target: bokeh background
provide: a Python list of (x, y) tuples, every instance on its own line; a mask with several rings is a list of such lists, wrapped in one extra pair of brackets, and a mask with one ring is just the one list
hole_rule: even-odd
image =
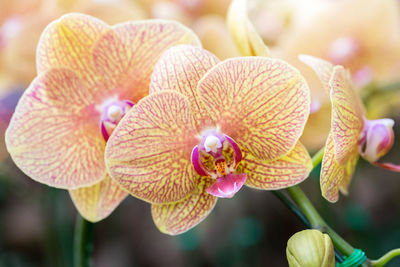
[[(4, 147), (4, 131), (19, 97), (35, 76), (35, 48), (41, 32), (49, 22), (68, 12), (81, 12), (98, 17), (111, 24), (129, 20), (152, 18), (175, 19), (189, 26), (199, 35), (204, 47), (223, 59), (239, 55), (224, 20), (230, 0), (104, 0), (100, 1), (82, 0), (0, 0), (0, 266), (54, 266), (72, 267), (72, 250), (75, 219), (77, 214), (67, 191), (54, 189), (38, 183), (25, 176), (12, 162)], [(384, 160), (400, 163), (400, 15), (400, 6), (398, 0), (321, 0), (315, 1), (249, 0), (248, 16), (275, 56), (282, 58), (297, 66), (309, 80), (318, 112), (313, 113), (303, 140), (313, 153), (322, 146), (330, 119), (325, 97), (319, 97), (317, 80), (306, 68), (302, 69), (294, 54), (307, 53), (330, 59), (333, 42), (343, 37), (355, 40), (358, 48), (350, 53), (343, 63), (355, 73), (367, 67), (371, 70), (357, 85), (367, 107), (370, 118), (390, 117), (396, 120), (395, 128), (396, 140), (393, 148)], [(285, 251), (286, 243), (290, 236), (305, 227), (272, 193), (244, 188), (232, 199), (221, 199), (209, 217), (195, 228), (179, 236), (170, 236), (160, 233), (151, 220), (150, 205), (129, 196), (111, 216), (95, 225), (93, 261), (95, 267), (150, 266), (287, 266)], [(330, 225), (354, 246), (363, 249), (370, 258), (377, 258), (392, 248), (400, 247), (400, 174), (379, 169), (360, 159), (348, 197), (342, 196), (338, 203), (330, 204), (321, 197), (319, 186), (318, 167), (301, 186)], [(386, 266), (400, 266), (400, 259), (396, 259)]]

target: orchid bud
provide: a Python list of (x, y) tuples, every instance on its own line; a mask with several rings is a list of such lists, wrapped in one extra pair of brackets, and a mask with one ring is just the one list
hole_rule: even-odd
[(377, 120), (365, 120), (365, 124), (364, 129), (361, 134), (359, 146), (359, 150), (362, 157), (370, 162), (375, 162), (378, 160), (388, 152), (392, 146), (394, 142), (394, 134), (393, 129), (394, 121), (391, 119), (381, 119)]
[(335, 267), (335, 262), (334, 251), (332, 242), (329, 236), (317, 230), (304, 230), (295, 234), (289, 239), (287, 244), (286, 253), (288, 261), (290, 267), (299, 267), (303, 266), (314, 267)]

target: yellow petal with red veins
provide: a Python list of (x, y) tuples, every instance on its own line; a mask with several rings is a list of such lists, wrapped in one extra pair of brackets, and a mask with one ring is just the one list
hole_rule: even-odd
[(314, 70), (315, 74), (316, 73), (320, 80), (324, 89), (325, 89), (326, 93), (330, 94), (331, 88), (329, 84), (329, 82), (332, 76), (333, 72), (334, 65), (331, 63), (325, 60), (315, 57), (308, 55), (299, 55), (299, 59), (304, 63)]
[(272, 190), (285, 188), (299, 183), (307, 178), (312, 168), (312, 164), (310, 156), (304, 146), (299, 141), (291, 152), (281, 158), (274, 161), (263, 161), (247, 153), (241, 163), (241, 167), (247, 175), (246, 185), (257, 189)]
[(231, 137), (258, 158), (265, 160), (274, 160), (288, 153), (293, 149), (303, 131), (304, 126), (309, 114), (310, 104), (309, 89), (305, 80), (297, 70), (288, 64), (280, 60), (260, 57), (233, 58), (222, 62), (211, 69), (200, 81), (197, 89), (200, 97), (212, 118), (221, 127), (221, 131)]
[(197, 37), (191, 30), (176, 22), (160, 20), (149, 20), (145, 21), (130, 22), (114, 25), (110, 31), (103, 35), (95, 45), (93, 49), (93, 60), (98, 74), (106, 80), (112, 82), (122, 98), (129, 99), (135, 103), (148, 94), (151, 75), (156, 64), (161, 55), (169, 48), (181, 44), (201, 45)]
[(342, 165), (336, 161), (335, 156), (335, 146), (334, 141), (331, 134), (328, 137), (325, 148), (325, 151), (322, 163), (320, 178), (321, 191), (324, 198), (331, 202), (336, 202), (339, 198), (339, 189), (342, 193), (347, 194), (348, 187), (350, 183), (352, 174), (353, 174), (359, 156), (357, 148), (354, 148), (349, 158), (348, 162), (344, 165)]
[(6, 142), (7, 148), (17, 166), (26, 174), (36, 181), (55, 187), (67, 189), (75, 189), (80, 187), (93, 185), (103, 179), (106, 173), (104, 161), (104, 152), (105, 142), (99, 130), (99, 124), (100, 116), (87, 100), (87, 90), (75, 73), (67, 69), (53, 69), (37, 77), (24, 93), (18, 104), (6, 133)]
[(152, 215), (154, 222), (161, 232), (172, 235), (180, 234), (194, 227), (207, 217), (217, 202), (217, 198), (207, 193), (206, 190), (214, 181), (208, 178), (202, 177), (199, 180), (196, 190), (188, 197), (180, 202), (168, 204), (152, 205)]
[(196, 87), (199, 81), (209, 69), (210, 69), (220, 61), (216, 57), (207, 51), (201, 48), (188, 45), (179, 45), (168, 50), (162, 55), (155, 68), (151, 78), (150, 90), (150, 94), (156, 92), (166, 90), (174, 90), (184, 95), (188, 98), (196, 123), (196, 127), (200, 128), (199, 126), (207, 123), (210, 119), (209, 115), (206, 110), (197, 93)]
[(174, 202), (183, 199), (195, 189), (195, 181), (196, 175), (191, 163), (191, 151), (197, 143), (196, 133), (189, 103), (186, 97), (174, 91), (163, 91), (145, 97), (128, 112), (114, 131), (107, 143), (106, 152), (106, 162), (110, 175), (127, 191), (136, 197), (152, 203), (159, 203)]
[(94, 185), (89, 187), (85, 187), (74, 190), (69, 190), (70, 195), (73, 202), (81, 215), (87, 220), (93, 222), (97, 222), (105, 218), (111, 214), (114, 210), (125, 198), (128, 194), (120, 188), (118, 184), (114, 181), (107, 175), (102, 181)]
[(91, 85), (95, 84), (98, 78), (94, 73), (91, 50), (95, 43), (110, 27), (102, 21), (90, 16), (76, 13), (65, 15), (48, 25), (42, 34), (37, 49), (37, 68), (38, 74), (52, 68), (69, 68), (73, 70), (84, 79), (83, 81)]
[(345, 164), (347, 163), (352, 152), (358, 145), (361, 132), (364, 126), (364, 109), (360, 100), (351, 83), (350, 73), (341, 66), (336, 66), (335, 65), (331, 80), (330, 78), (332, 108), (331, 129), (332, 136), (335, 144), (335, 159), (341, 164)]
[(270, 53), (268, 47), (264, 43), (262, 39), (258, 34), (255, 29), (253, 25), (250, 21), (247, 15), (247, 5), (246, 0), (233, 0), (230, 5), (227, 15), (227, 24), (231, 33), (231, 34), (237, 45), (239, 50), (243, 56), (263, 56), (268, 57)]

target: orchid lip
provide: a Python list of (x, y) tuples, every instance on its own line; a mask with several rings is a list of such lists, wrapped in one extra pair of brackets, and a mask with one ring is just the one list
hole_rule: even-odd
[(370, 162), (375, 162), (387, 153), (391, 148), (394, 142), (394, 136), (393, 129), (394, 121), (390, 119), (381, 119), (377, 120), (365, 120), (364, 128), (360, 136), (359, 147), (359, 151), (362, 157)]

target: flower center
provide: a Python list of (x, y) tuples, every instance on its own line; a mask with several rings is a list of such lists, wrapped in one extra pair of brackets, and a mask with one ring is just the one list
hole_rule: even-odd
[(233, 173), (239, 163), (240, 163), (242, 156), (241, 150), (233, 139), (226, 135), (222, 134), (217, 131), (208, 131), (202, 135), (200, 145), (196, 146), (195, 147), (192, 152), (192, 164), (199, 175), (211, 177), (215, 179)]
[(351, 60), (358, 56), (361, 51), (361, 48), (359, 43), (355, 38), (351, 37), (340, 37), (335, 40), (332, 44), (328, 53), (328, 57), (330, 61), (331, 61), (335, 64), (343, 65), (347, 65)]
[(196, 145), (192, 151), (192, 165), (197, 173), (202, 176), (210, 177), (217, 180), (207, 189), (208, 193), (217, 197), (228, 198), (233, 197), (236, 192), (238, 192), (245, 182), (247, 177), (246, 173), (234, 173), (238, 165), (242, 159), (242, 154), (240, 148), (233, 139), (226, 135), (222, 134), (215, 130), (207, 131), (201, 136), (201, 141), (199, 145)]
[(104, 102), (100, 109), (101, 113), (101, 131), (104, 138), (106, 142), (120, 121), (123, 117), (129, 110), (134, 105), (131, 101), (127, 100), (120, 101), (115, 99), (111, 99)]

